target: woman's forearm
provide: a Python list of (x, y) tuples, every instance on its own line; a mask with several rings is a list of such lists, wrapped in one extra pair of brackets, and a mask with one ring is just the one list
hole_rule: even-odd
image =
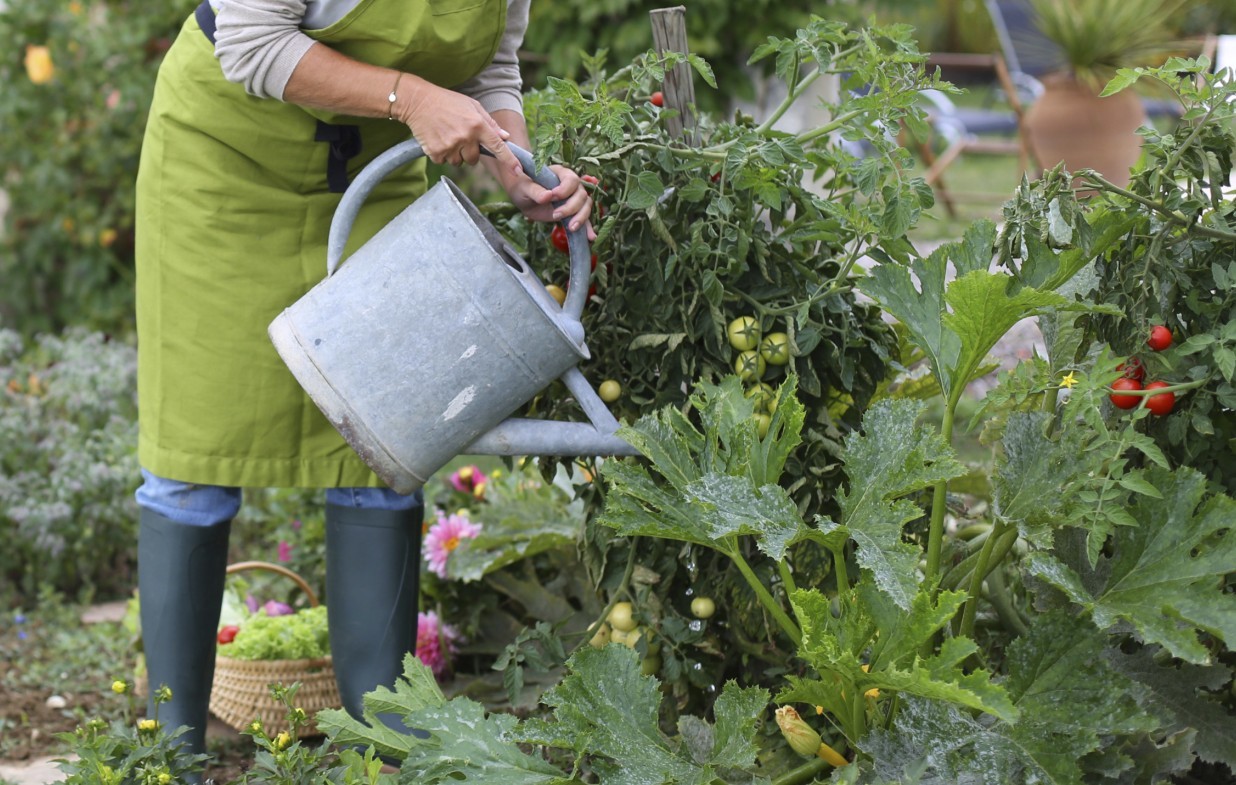
[[(349, 58), (320, 43), (315, 43), (300, 60), (285, 87), (283, 100), (309, 108), (360, 117), (403, 117), (417, 102), (417, 97), (430, 85), (417, 76), (392, 69), (370, 65)], [(397, 96), (393, 106), (387, 98), (393, 90)]]

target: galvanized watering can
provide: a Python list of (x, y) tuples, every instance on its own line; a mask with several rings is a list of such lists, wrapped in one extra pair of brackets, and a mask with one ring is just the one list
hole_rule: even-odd
[[(328, 241), (327, 277), (272, 321), (268, 331), (276, 349), (305, 391), (363, 460), (394, 490), (410, 494), (456, 455), (635, 455), (637, 450), (615, 435), (618, 423), (575, 365), (589, 356), (580, 319), (588, 289), (590, 256), (583, 228), (568, 234), (571, 273), (566, 300), (561, 307), (526, 263), (453, 183), (443, 178), (370, 239), (340, 267), (347, 238), (365, 197), (388, 173), (424, 154), (418, 142), (410, 139), (374, 159), (349, 186), (334, 215)], [(521, 406), (556, 379), (561, 379), (592, 423), (508, 418)], [(526, 172), (547, 189), (560, 181), (547, 167), (537, 172), (530, 153), (510, 145)]]

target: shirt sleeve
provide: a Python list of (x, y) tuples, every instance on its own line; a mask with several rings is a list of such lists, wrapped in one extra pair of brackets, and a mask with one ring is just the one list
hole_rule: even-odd
[(315, 41), (303, 33), (299, 26), (306, 12), (306, 0), (227, 0), (217, 10), (215, 53), (228, 80), (242, 84), (249, 94), (262, 98), (271, 97), (281, 100), (287, 83), (300, 60)]
[(508, 5), (506, 28), (492, 63), (475, 77), (456, 87), (457, 91), (476, 99), (490, 113), (502, 109), (512, 110), (522, 114), (522, 82), (517, 53), (522, 44), (528, 23), (530, 0), (509, 0)]

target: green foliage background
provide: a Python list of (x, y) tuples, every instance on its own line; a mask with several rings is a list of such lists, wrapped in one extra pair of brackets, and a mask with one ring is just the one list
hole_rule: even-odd
[[(169, 0), (106, 0), (98, 1), (25, 0), (8, 4), (0, 18), (0, 80), (6, 86), (0, 97), (0, 181), (10, 200), (0, 237), (0, 321), (28, 335), (73, 324), (123, 333), (131, 323), (134, 184), (143, 130), (151, 99), (157, 66), (188, 11), (184, 3)], [(33, 84), (24, 67), (26, 48), (31, 45), (49, 47), (55, 72), (51, 83)]]

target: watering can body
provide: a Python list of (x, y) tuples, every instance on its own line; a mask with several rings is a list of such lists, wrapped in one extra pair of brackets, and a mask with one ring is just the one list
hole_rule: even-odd
[[(587, 288), (588, 256), (582, 228), (571, 237), (572, 274), (567, 301), (561, 307), (521, 257), (448, 179), (443, 178), (339, 266), (349, 231), (364, 198), (386, 174), (423, 153), (413, 139), (379, 156), (355, 179), (335, 213), (328, 245), (327, 277), (272, 321), (268, 333), (278, 352), (304, 390), (348, 443), (388, 486), (404, 494), (420, 488), (433, 473), (459, 454), (540, 455), (632, 455), (636, 451), (613, 433), (619, 425), (575, 366), (589, 356), (579, 318)], [(555, 380), (561, 378), (591, 423), (507, 419), (516, 410)], [(531, 172), (530, 155), (512, 147)], [(537, 179), (554, 178), (554, 174), (543, 169)]]

